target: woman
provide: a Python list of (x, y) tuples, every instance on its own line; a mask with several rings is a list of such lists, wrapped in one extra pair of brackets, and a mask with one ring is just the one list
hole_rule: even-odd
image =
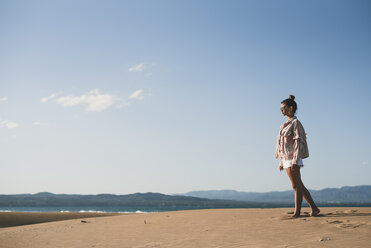
[(305, 131), (300, 121), (296, 118), (295, 113), (297, 109), (297, 103), (294, 101), (295, 97), (291, 94), (288, 99), (283, 100), (281, 103), (281, 113), (288, 118), (288, 121), (281, 126), (277, 142), (275, 157), (280, 159), (279, 170), (281, 171), (285, 169), (291, 181), (295, 194), (295, 210), (292, 217), (296, 218), (300, 216), (300, 214), (303, 196), (308, 203), (312, 210), (310, 215), (314, 216), (318, 215), (320, 211), (314, 202), (309, 192), (304, 185), (301, 179), (300, 172), (300, 168), (303, 167), (303, 163), (302, 159), (307, 158), (309, 155)]

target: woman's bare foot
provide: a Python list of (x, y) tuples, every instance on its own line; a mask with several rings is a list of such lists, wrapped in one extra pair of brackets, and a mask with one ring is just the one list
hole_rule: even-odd
[(310, 214), (310, 216), (317, 216), (320, 212), (321, 211), (317, 208), (313, 210), (312, 211)]
[(295, 214), (291, 215), (291, 218), (299, 218), (300, 217), (300, 213), (293, 213)]

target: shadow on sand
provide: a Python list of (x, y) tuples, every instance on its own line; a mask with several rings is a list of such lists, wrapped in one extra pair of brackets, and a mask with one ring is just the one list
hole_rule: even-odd
[(371, 213), (366, 213), (358, 212), (358, 210), (353, 210), (349, 209), (349, 210), (338, 211), (323, 213), (321, 213), (315, 216), (310, 216), (310, 213), (308, 212), (304, 212), (299, 216), (301, 217), (295, 218), (294, 218), (290, 216), (294, 213), (292, 212), (287, 212), (288, 215), (286, 215), (278, 217), (278, 219), (298, 219), (311, 217), (315, 218), (319, 218), (323, 217), (327, 218), (332, 217), (352, 217), (356, 216), (360, 217), (371, 216)]

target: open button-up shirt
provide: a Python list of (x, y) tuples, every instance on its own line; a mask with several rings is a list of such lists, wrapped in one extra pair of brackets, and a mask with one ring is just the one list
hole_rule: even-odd
[(297, 165), (299, 159), (303, 159), (309, 157), (309, 153), (307, 144), (306, 139), (306, 134), (304, 129), (300, 121), (294, 116), (280, 127), (279, 135), (278, 135), (276, 148), (275, 157), (282, 160), (293, 160), (292, 163)]

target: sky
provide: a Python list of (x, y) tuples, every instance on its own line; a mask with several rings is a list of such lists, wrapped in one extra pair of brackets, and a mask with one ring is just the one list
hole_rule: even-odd
[(297, 116), (306, 130), (310, 157), (304, 160), (302, 179), (307, 188), (316, 190), (325, 188), (371, 184), (371, 100), (371, 5), (369, 1), (331, 0), (323, 1), (269, 0), (227, 1), (204, 0), (154, 1), (45, 1), (19, 1), (1, 0), (0, 8), (0, 194), (13, 194), (45, 192), (75, 194), (129, 194), (138, 192), (181, 193), (197, 190), (216, 190), (229, 189), (251, 192), (281, 191), (291, 189), (291, 184), (285, 172), (280, 172), (274, 154), (279, 128), (286, 120), (280, 111), (280, 102), (291, 94), (296, 96), (298, 107)]

